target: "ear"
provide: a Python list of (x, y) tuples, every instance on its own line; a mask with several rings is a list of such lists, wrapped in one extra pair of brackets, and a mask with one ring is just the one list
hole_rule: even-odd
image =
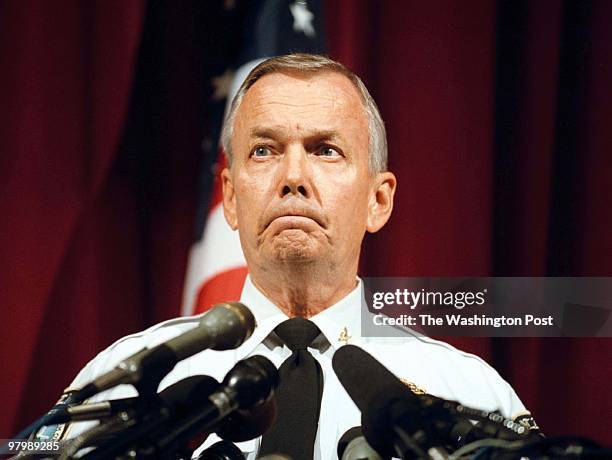
[(224, 168), (221, 174), (223, 197), (223, 203), (224, 215), (227, 222), (232, 229), (236, 231), (238, 222), (237, 221), (236, 205), (235, 190), (233, 184), (230, 170), (228, 168)]
[(374, 180), (369, 203), (366, 230), (371, 233), (374, 233), (381, 229), (387, 222), (392, 212), (394, 195), (396, 187), (396, 179), (393, 173), (389, 172), (378, 173)]

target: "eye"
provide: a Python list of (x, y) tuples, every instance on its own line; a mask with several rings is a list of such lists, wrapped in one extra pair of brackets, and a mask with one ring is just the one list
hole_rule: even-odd
[(323, 146), (315, 153), (321, 156), (328, 157), (332, 157), (341, 156), (341, 153), (336, 149), (332, 147), (328, 146)]
[(252, 156), (259, 157), (263, 157), (271, 155), (271, 151), (268, 147), (260, 146), (254, 149), (252, 153)]

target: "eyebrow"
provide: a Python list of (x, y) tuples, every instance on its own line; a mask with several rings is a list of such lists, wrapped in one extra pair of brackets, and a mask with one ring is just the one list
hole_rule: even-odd
[[(275, 140), (279, 140), (279, 138), (286, 138), (288, 130), (285, 126), (281, 125), (267, 127), (259, 126), (251, 128), (250, 135), (251, 138), (257, 138)], [(335, 140), (340, 140), (343, 138), (337, 130), (313, 130), (306, 133), (305, 138), (308, 140), (328, 141)]]

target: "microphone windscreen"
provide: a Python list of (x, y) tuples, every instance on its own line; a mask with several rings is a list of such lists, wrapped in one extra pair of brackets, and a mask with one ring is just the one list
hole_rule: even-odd
[(263, 404), (255, 406), (250, 409), (236, 411), (223, 421), (217, 429), (216, 434), (223, 439), (235, 442), (241, 442), (256, 438), (266, 433), (273, 425), (276, 419), (277, 413), (276, 398), (271, 398)]
[(208, 333), (214, 336), (212, 349), (220, 351), (223, 350), (233, 349), (239, 346), (247, 339), (251, 336), (256, 326), (256, 321), (251, 311), (243, 304), (239, 302), (227, 302), (213, 306), (201, 319), (200, 327), (204, 328)]
[(255, 355), (242, 360), (236, 363), (225, 376), (222, 383), (232, 394), (235, 401), (238, 405), (238, 409), (248, 409), (265, 402), (273, 395), (278, 383), (278, 371), (272, 362), (267, 358), (263, 356)]
[(389, 457), (394, 455), (391, 440), (392, 433), (389, 410), (399, 399), (404, 404), (412, 405), (413, 400), (418, 405), (417, 398), (397, 377), (363, 349), (353, 345), (345, 345), (336, 351), (332, 360), (332, 366), (341, 383), (362, 413), (362, 422), (363, 432), (369, 444), (378, 452)]
[(371, 400), (378, 393), (381, 388), (394, 387), (398, 388), (405, 392), (407, 390), (404, 384), (392, 373), (373, 357), (361, 348), (353, 345), (345, 345), (336, 351), (332, 359), (332, 366), (339, 380), (347, 392), (361, 411), (362, 413), (366, 411)]
[(382, 458), (368, 443), (365, 438), (361, 427), (352, 427), (351, 429), (347, 430), (339, 440), (337, 450), (338, 458), (342, 460), (381, 460)]
[(355, 439), (364, 435), (360, 426), (355, 426), (348, 430), (343, 434), (338, 442), (337, 451), (338, 458), (341, 459), (345, 451), (348, 444)]
[(219, 386), (219, 382), (212, 377), (204, 375), (196, 375), (188, 377), (169, 386), (159, 393), (159, 397), (163, 403), (172, 408), (178, 413), (184, 413), (196, 407), (201, 406), (208, 401), (208, 396), (214, 392)]
[(364, 435), (368, 442), (374, 449), (387, 457), (392, 457), (396, 454), (393, 448), (393, 444), (395, 436), (394, 427), (401, 419), (400, 424), (411, 429), (418, 429), (421, 420), (418, 404), (410, 390), (396, 385), (389, 385), (378, 388), (370, 400), (366, 408), (362, 413), (362, 423)]

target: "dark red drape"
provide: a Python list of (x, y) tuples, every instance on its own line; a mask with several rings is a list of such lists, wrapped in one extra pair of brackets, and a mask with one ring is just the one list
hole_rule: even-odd
[[(195, 2), (74, 2), (59, 7), (53, 2), (4, 2), (0, 7), (0, 275), (1, 309), (0, 438), (12, 435), (51, 405), (81, 366), (112, 340), (178, 313), (187, 252), (191, 241), (197, 191), (199, 146), (205, 106), (202, 73), (208, 51), (196, 47)], [(327, 3), (329, 52), (363, 76), (380, 106), (389, 131), (390, 166), (399, 179), (395, 213), (387, 227), (364, 243), (363, 271), (369, 275), (422, 276), (431, 275), (612, 276), (612, 202), (612, 146), (607, 131), (612, 124), (611, 2), (495, 2), (485, 1), (391, 2), (339, 0)], [(547, 432), (583, 434), (610, 444), (612, 401), (605, 386), (612, 376), (612, 343), (607, 339), (459, 339), (452, 342), (483, 356), (508, 379)]]
[(0, 8), (0, 100), (0, 141), (2, 153), (0, 157), (0, 234), (2, 249), (0, 253), (0, 289), (2, 293), (0, 394), (2, 399), (1, 433), (6, 437), (16, 429), (16, 422), (33, 418), (32, 408), (38, 411), (57, 397), (58, 383), (76, 370), (118, 331), (127, 332), (142, 325), (142, 313), (137, 309), (128, 309), (124, 305), (138, 305), (141, 287), (138, 270), (137, 228), (132, 224), (136, 212), (134, 200), (121, 179), (109, 175), (125, 123), (141, 31), (143, 2), (86, 2), (72, 1), (59, 5), (53, 2), (3, 2)]
[[(605, 22), (612, 19), (611, 2), (504, 2), (376, 2), (347, 0), (330, 3), (329, 34), (332, 55), (362, 74), (380, 107), (388, 129), (391, 169), (399, 176), (394, 215), (384, 230), (366, 240), (363, 271), (374, 276), (612, 276), (612, 202), (608, 191), (612, 188), (612, 146), (608, 132), (612, 123), (612, 32)], [(580, 434), (612, 442), (612, 402), (607, 387), (612, 375), (612, 339), (527, 339), (450, 339), (453, 344), (483, 356), (511, 383), (548, 434)]]

